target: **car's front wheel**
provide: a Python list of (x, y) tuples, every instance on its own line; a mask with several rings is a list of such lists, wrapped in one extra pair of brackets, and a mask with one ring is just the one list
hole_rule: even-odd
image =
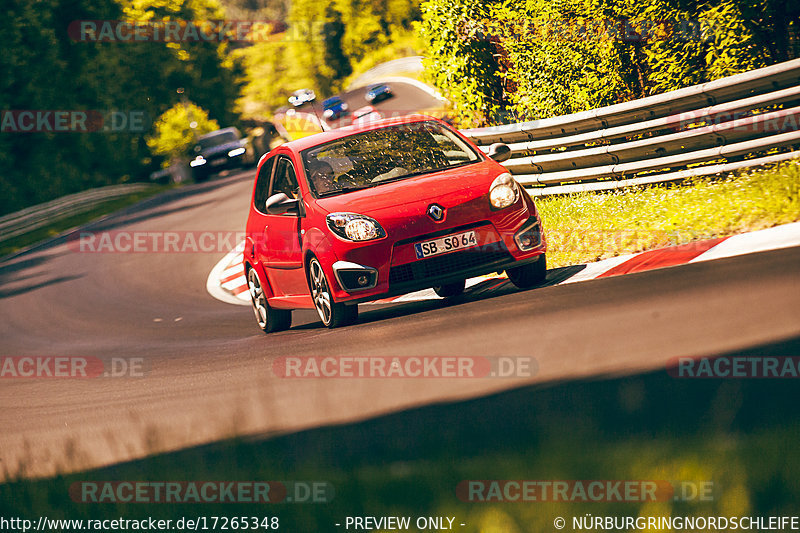
[(520, 289), (528, 289), (540, 285), (545, 281), (546, 275), (546, 259), (545, 254), (541, 254), (536, 262), (535, 262), (512, 268), (506, 270), (506, 273), (513, 284)]
[(454, 298), (464, 293), (465, 287), (465, 280), (460, 280), (462, 281), (446, 284), (441, 286), (437, 286), (433, 288), (434, 292), (439, 296), (443, 298)]
[(255, 270), (250, 268), (248, 274), (248, 288), (254, 312), (258, 325), (265, 333), (269, 333), (288, 329), (291, 325), (291, 311), (275, 309), (269, 306), (262, 286)]
[(329, 283), (328, 283), (320, 263), (316, 257), (309, 261), (308, 272), (309, 284), (312, 298), (316, 309), (324, 326), (332, 328), (348, 325), (356, 321), (358, 314), (358, 309), (357, 304), (353, 304), (349, 305), (335, 302), (332, 296)]

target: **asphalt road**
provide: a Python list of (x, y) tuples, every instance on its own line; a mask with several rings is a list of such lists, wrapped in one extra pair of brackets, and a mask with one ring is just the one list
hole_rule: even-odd
[[(592, 281), (474, 299), (454, 306), (436, 300), (388, 307), (362, 306), (359, 323), (336, 331), (321, 328), (313, 312), (296, 312), (292, 330), (267, 336), (258, 331), (250, 308), (217, 302), (204, 289), (209, 271), (224, 253), (82, 253), (58, 242), (0, 265), (0, 356), (78, 356), (144, 358), (145, 377), (82, 379), (1, 379), (0, 389), (0, 471), (15, 472), (21, 463), (32, 476), (96, 466), (229, 437), (234, 433), (266, 434), (360, 419), (423, 404), (478, 396), (532, 382), (546, 383), (590, 376), (621, 375), (662, 368), (671, 357), (723, 353), (800, 336), (800, 248), (788, 249)], [(286, 355), (388, 355), (535, 356), (539, 373), (528, 379), (279, 379), (271, 374), (271, 360)], [(91, 231), (243, 231), (252, 183), (251, 171), (169, 192), (93, 226)]]
[[(330, 126), (335, 128), (349, 125), (353, 119), (352, 113), (362, 107), (371, 105), (385, 118), (401, 116), (421, 112), (439, 111), (443, 106), (443, 101), (424, 90), (411, 80), (407, 82), (396, 80), (385, 83), (392, 89), (393, 97), (371, 104), (365, 99), (366, 87), (361, 87), (338, 95), (349, 105), (349, 113), (336, 120), (327, 122)], [(318, 97), (313, 103), (307, 103), (295, 109), (307, 113), (317, 113), (320, 118), (323, 114), (322, 98)]]

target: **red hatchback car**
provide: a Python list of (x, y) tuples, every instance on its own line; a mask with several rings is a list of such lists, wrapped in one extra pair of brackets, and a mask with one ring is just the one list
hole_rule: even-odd
[(420, 115), (376, 121), (317, 134), (284, 144), (263, 156), (259, 162), (247, 226), (243, 261), (257, 322), (265, 333), (290, 328), (292, 309), (316, 309), (325, 327), (337, 327), (357, 319), (358, 303), (432, 287), (442, 297), (455, 297), (464, 291), (466, 278), (505, 270), (516, 287), (530, 288), (544, 281), (546, 245), (534, 203), (499, 162), (509, 158), (508, 146), (494, 144), (488, 158), (474, 144), (439, 120)]

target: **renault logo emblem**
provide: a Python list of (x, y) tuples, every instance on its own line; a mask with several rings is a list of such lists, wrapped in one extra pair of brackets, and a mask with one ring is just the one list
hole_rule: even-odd
[(438, 222), (443, 220), (444, 216), (444, 208), (437, 204), (431, 204), (427, 209), (427, 213), (434, 221)]

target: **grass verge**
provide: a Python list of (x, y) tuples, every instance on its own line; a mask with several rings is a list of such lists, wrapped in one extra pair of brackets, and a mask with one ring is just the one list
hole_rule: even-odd
[(586, 263), (619, 255), (709, 238), (725, 236), (757, 230), (800, 220), (800, 163), (788, 162), (768, 169), (756, 170), (715, 180), (695, 180), (676, 185), (666, 185), (601, 193), (587, 193), (539, 199), (537, 205), (541, 213), (548, 242), (548, 266), (555, 267)]
[(0, 241), (0, 258), (47, 239), (58, 235), (68, 230), (85, 224), (146, 199), (174, 186), (172, 185), (154, 185), (148, 189), (125, 196), (103, 202), (82, 213), (55, 219), (47, 225), (7, 240)]

